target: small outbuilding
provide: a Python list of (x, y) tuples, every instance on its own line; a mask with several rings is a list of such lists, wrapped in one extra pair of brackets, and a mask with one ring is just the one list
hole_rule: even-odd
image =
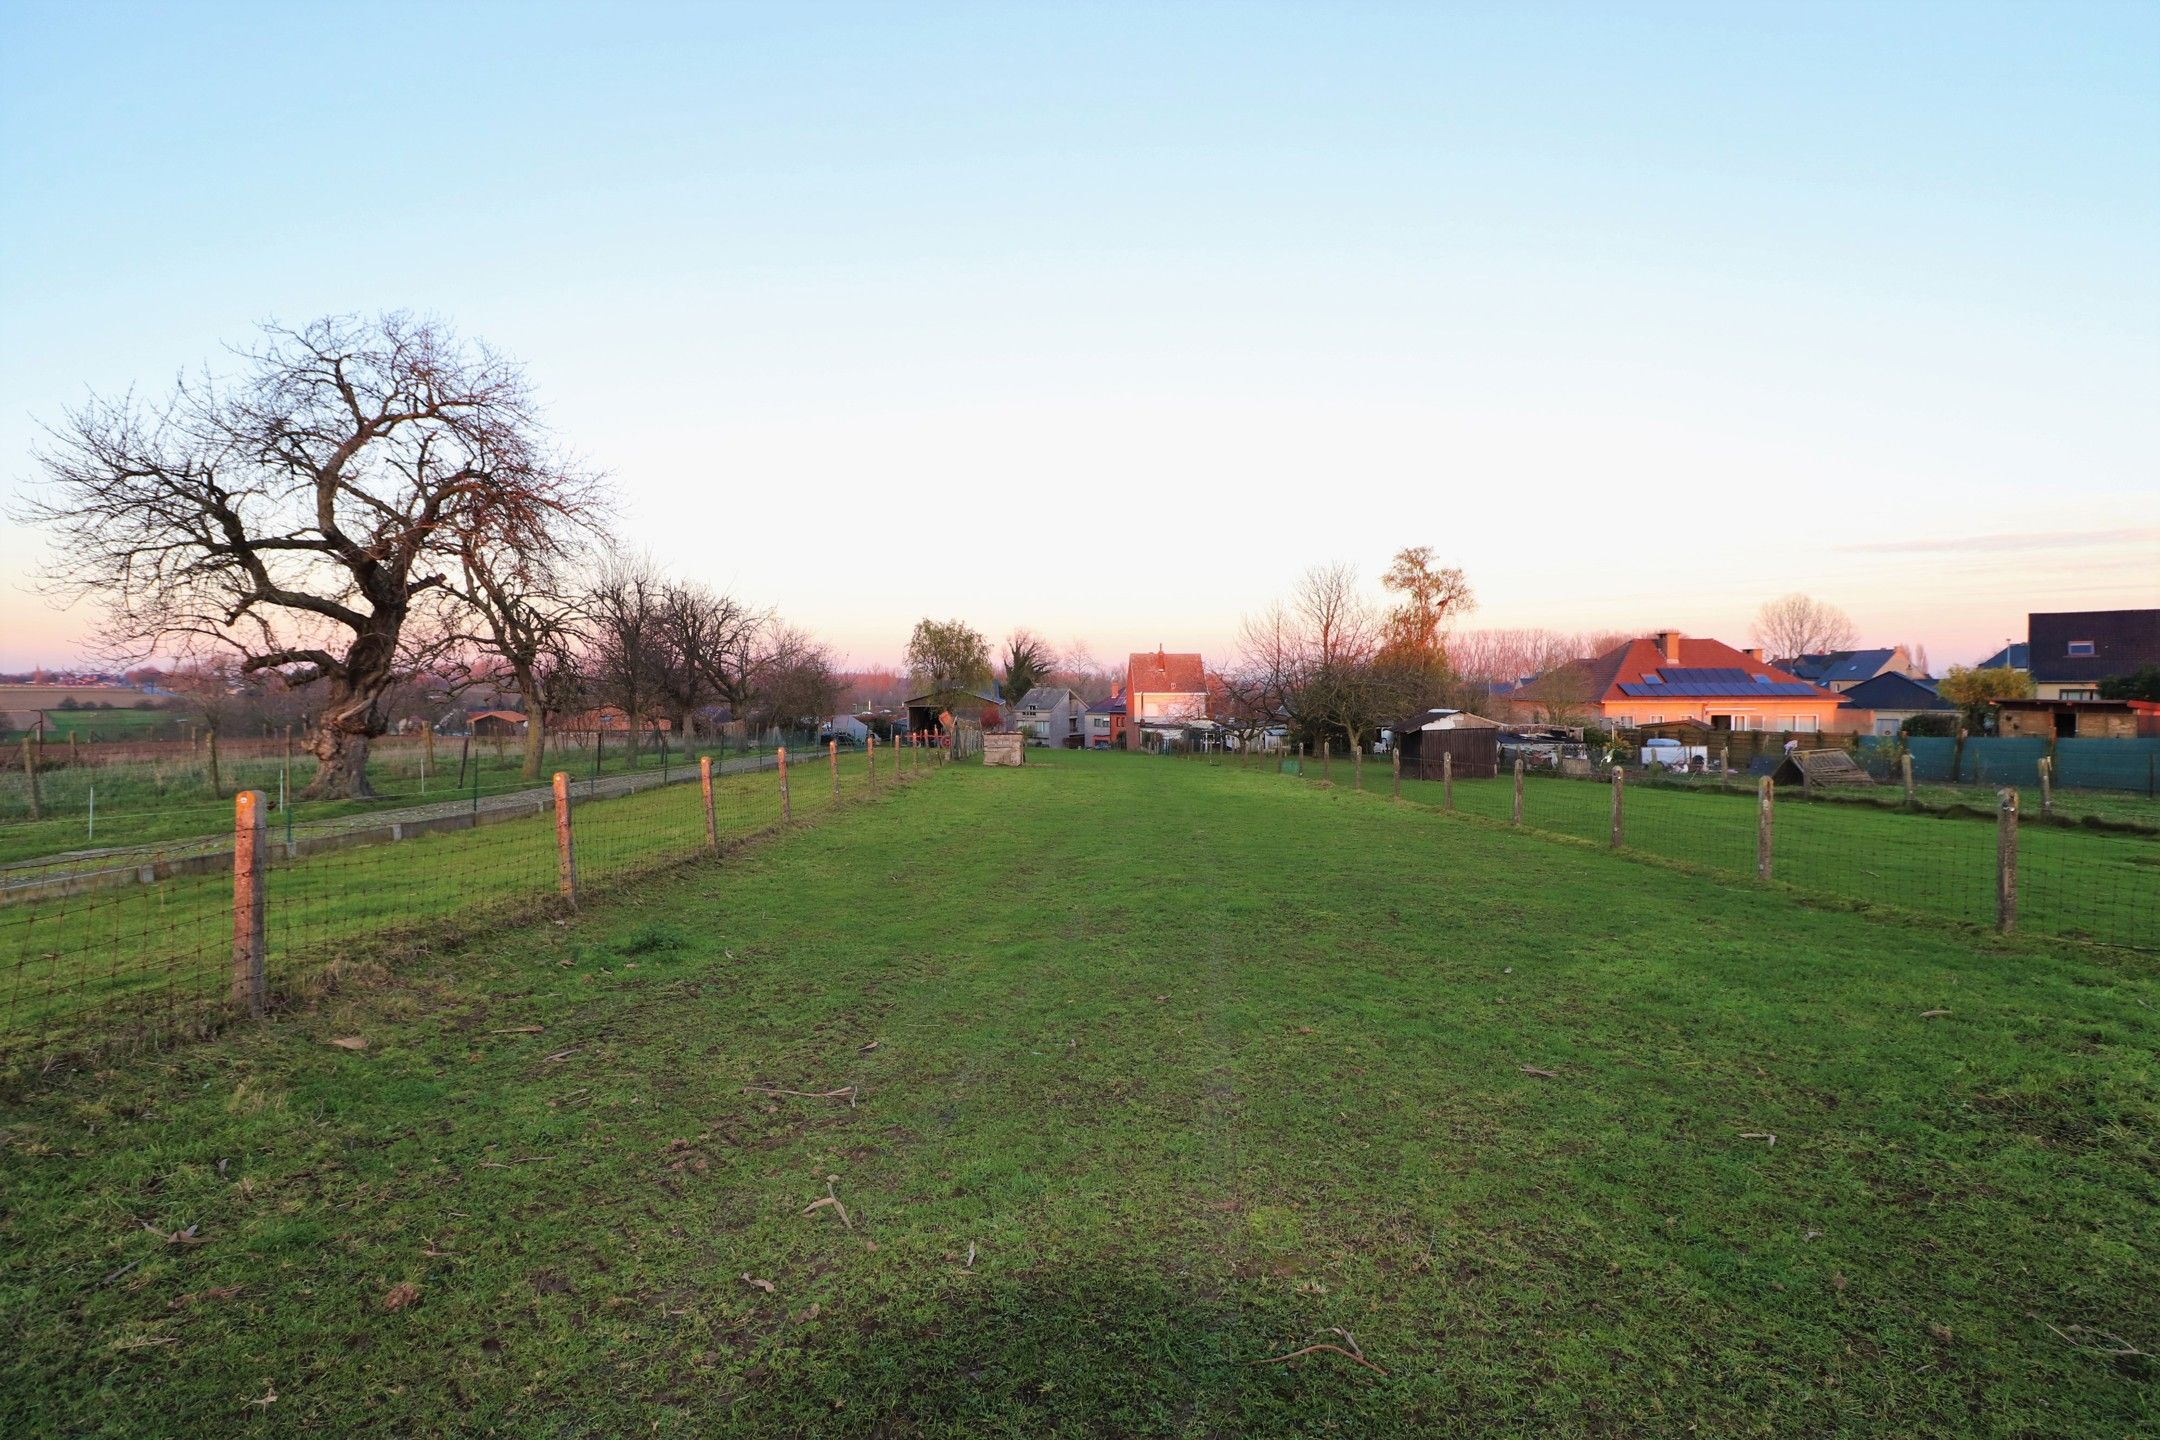
[(2101, 700), (2020, 699), (1995, 701), (1999, 735), (2006, 737), (2069, 738), (2134, 738), (2144, 735), (2160, 735), (2160, 702), (2125, 700)]
[(1770, 777), (1774, 785), (1867, 786), (1874, 784), (1873, 778), (1854, 759), (1852, 755), (1842, 749), (1824, 748), (1789, 752)]

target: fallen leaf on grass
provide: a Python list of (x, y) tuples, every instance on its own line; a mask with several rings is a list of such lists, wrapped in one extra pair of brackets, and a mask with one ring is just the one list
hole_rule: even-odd
[(191, 1246), (207, 1243), (206, 1237), (199, 1237), (197, 1225), (192, 1224), (185, 1228), (167, 1233), (160, 1231), (145, 1222), (141, 1228), (155, 1235), (159, 1235), (167, 1244)]
[(333, 1038), (330, 1042), (333, 1046), (352, 1051), (366, 1050), (368, 1042), (364, 1037), (356, 1036)]
[(536, 1034), (543, 1033), (545, 1027), (538, 1025), (512, 1027), (492, 1030), (488, 1033), (498, 1035)]
[(1938, 1322), (1931, 1322), (1928, 1327), (1931, 1336), (1939, 1342), (1947, 1344), (1951, 1342), (1954, 1337), (1951, 1328)]
[(1247, 1362), (1252, 1365), (1269, 1365), (1281, 1363), (1303, 1356), (1323, 1352), (1333, 1353), (1385, 1377), (1388, 1373), (1381, 1367), (1337, 1345), (1324, 1343), (1306, 1346), (1283, 1355)]
[(416, 1303), (420, 1293), (418, 1287), (408, 1282), (401, 1282), (389, 1290), (382, 1298), (381, 1305), (384, 1310), (393, 1312), (405, 1309)]
[(266, 1409), (279, 1398), (275, 1389), (266, 1383), (266, 1394), (258, 1399), (253, 1399), (246, 1402), (248, 1406)]
[(558, 1063), (577, 1053), (577, 1048), (564, 1049), (544, 1057), (542, 1063)]
[(1939, 1008), (1922, 1011), (1919, 1018), (1928, 1019), (1944, 1017), (1950, 1015), (1952, 1011), (1946, 1008)]
[(859, 1047), (860, 1052), (866, 1053), (877, 1050), (880, 1047), (881, 1041), (874, 1039)]
[(1765, 1140), (1769, 1146), (1774, 1147), (1776, 1140), (1775, 1134), (1768, 1132), (1741, 1132), (1738, 1138), (1751, 1140), (1756, 1139)]
[(814, 1201), (801, 1212), (805, 1217), (823, 1208), (830, 1207), (834, 1209), (848, 1229), (852, 1229), (852, 1223), (843, 1204), (833, 1195), (829, 1194)]
[(748, 1272), (743, 1272), (739, 1277), (744, 1283), (770, 1294), (776, 1292), (775, 1282), (751, 1276)]
[(1524, 1073), (1543, 1078), (1558, 1078), (1557, 1072), (1552, 1070), (1539, 1067), (1528, 1064), (1523, 1064), (1518, 1067)]

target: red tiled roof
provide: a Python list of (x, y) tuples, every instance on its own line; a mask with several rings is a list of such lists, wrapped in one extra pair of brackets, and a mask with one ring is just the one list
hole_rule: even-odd
[[(1655, 638), (1637, 638), (1604, 654), (1575, 664), (1587, 668), (1591, 695), (1601, 702), (1618, 702), (1633, 699), (1618, 688), (1626, 684), (1642, 684), (1645, 673), (1670, 668), (1709, 668), (1745, 670), (1751, 680), (1762, 675), (1779, 684), (1806, 684), (1790, 674), (1713, 638), (1677, 637), (1675, 658), (1667, 660)], [(1818, 698), (1835, 703), (1842, 697), (1819, 687), (1813, 687)]]
[(1155, 652), (1139, 652), (1129, 655), (1127, 693), (1185, 693), (1204, 694), (1207, 688), (1202, 656), (1195, 652), (1165, 652), (1159, 649)]

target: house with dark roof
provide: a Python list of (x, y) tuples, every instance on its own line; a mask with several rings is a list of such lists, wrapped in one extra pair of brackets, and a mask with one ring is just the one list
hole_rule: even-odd
[(1885, 672), (1844, 690), (1837, 729), (1866, 734), (1895, 736), (1900, 733), (1906, 721), (1920, 715), (1937, 714), (1954, 717), (1959, 707), (1939, 695), (1931, 683), (1897, 672)]
[(1832, 690), (1843, 691), (1883, 674), (1897, 674), (1917, 679), (1925, 675), (1925, 669), (1915, 663), (1903, 645), (1893, 647), (1861, 650), (1849, 650), (1802, 655), (1781, 667), (1797, 679)]
[(1023, 695), (1014, 708), (1014, 721), (1028, 743), (1059, 748), (1081, 744), (1082, 729), (1081, 721), (1087, 709), (1085, 701), (1077, 692), (1063, 686), (1035, 686)]
[(1982, 670), (2003, 669), (2030, 670), (2029, 647), (2025, 642), (2011, 642), (1974, 667)]
[(1198, 652), (1167, 652), (1159, 646), (1157, 652), (1139, 652), (1129, 655), (1125, 691), (1127, 710), (1126, 745), (1132, 749), (1143, 748), (1151, 732), (1159, 740), (1208, 718), (1207, 688), (1203, 658)]
[(1571, 717), (1593, 716), (1614, 728), (1691, 721), (1715, 730), (1806, 732), (1835, 729), (1841, 696), (1765, 663), (1759, 649), (1737, 649), (1714, 639), (1689, 637), (1671, 630), (1627, 642), (1603, 654), (1555, 668), (1514, 692), (1513, 703), (1541, 709), (1549, 722), (1568, 723)]
[(1089, 706), (1084, 716), (1083, 733), (1085, 747), (1091, 749), (1122, 748), (1127, 718), (1127, 709), (1122, 685), (1117, 685), (1110, 696)]
[(2039, 700), (2097, 700), (2099, 681), (2129, 674), (2147, 665), (2160, 665), (2160, 609), (2034, 613), (2028, 615), (2029, 668)]

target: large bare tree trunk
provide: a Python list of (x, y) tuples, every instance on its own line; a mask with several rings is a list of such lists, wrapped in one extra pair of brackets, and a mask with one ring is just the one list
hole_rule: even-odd
[(310, 739), (309, 749), (318, 760), (317, 773), (297, 798), (308, 800), (361, 799), (374, 798), (365, 773), (371, 736), (366, 728), (353, 725), (350, 721), (334, 721), (327, 712)]
[(362, 637), (348, 652), (344, 672), (330, 677), (330, 696), (319, 716), (308, 748), (318, 759), (318, 771), (298, 798), (312, 800), (374, 798), (365, 772), (370, 742), (386, 730), (380, 702), (394, 680), (391, 659), (395, 651), (394, 630), (389, 637), (379, 634)]
[(513, 678), (526, 705), (526, 726), (521, 779), (527, 782), (536, 782), (541, 776), (545, 762), (545, 736), (544, 713), (537, 699), (537, 684), (532, 665), (513, 666)]

